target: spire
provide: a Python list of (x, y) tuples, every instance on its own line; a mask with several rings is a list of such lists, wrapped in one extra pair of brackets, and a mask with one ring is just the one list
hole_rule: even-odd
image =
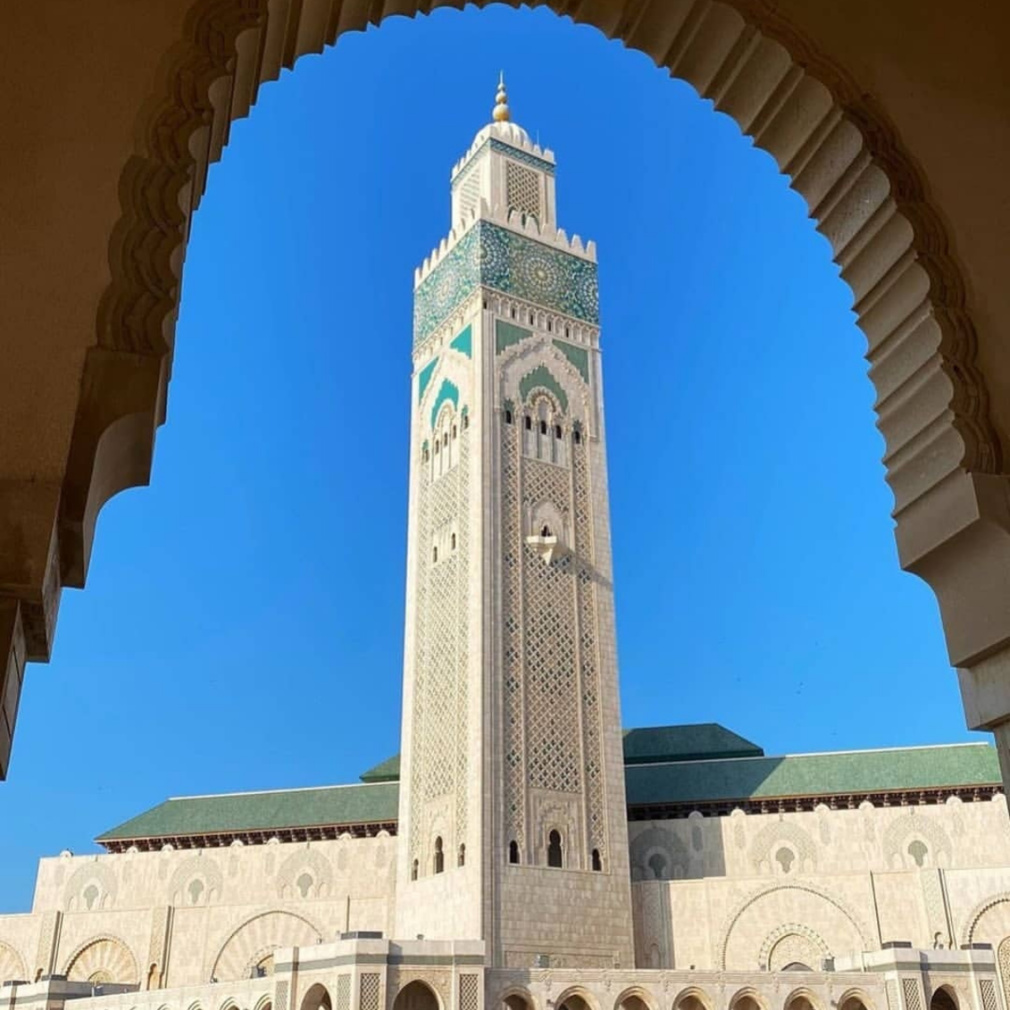
[(503, 71), (501, 70), (499, 79), (498, 88), (495, 100), (495, 104), (492, 115), (495, 122), (508, 122), (510, 119), (510, 111), (507, 101), (507, 96), (504, 81)]

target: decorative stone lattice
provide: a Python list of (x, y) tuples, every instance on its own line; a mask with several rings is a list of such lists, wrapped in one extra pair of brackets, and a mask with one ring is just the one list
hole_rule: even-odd
[[(459, 1010), (481, 1010), (480, 985), (479, 975), (474, 974), (460, 974), (459, 979)], [(989, 1010), (988, 1006), (985, 1010)]]
[(481, 181), (481, 165), (475, 165), (468, 171), (463, 179), (458, 183), (459, 189), (459, 208), (460, 216), (467, 216), (476, 211), (479, 205)]
[(918, 980), (913, 978), (902, 978), (902, 990), (905, 1006), (905, 1010), (922, 1010), (922, 999)]
[(1010, 936), (1001, 941), (997, 949), (997, 965), (1004, 995), (1004, 1002), (1010, 1006)]
[(279, 981), (276, 986), (274, 1003), (276, 1010), (288, 1010), (289, 994), (289, 983), (285, 981)]
[(508, 207), (541, 220), (540, 186), (538, 173), (530, 168), (511, 160), (506, 160), (506, 199)]
[(901, 1010), (898, 992), (898, 985), (896, 980), (891, 979), (886, 981), (885, 990), (887, 1005), (888, 1010)]
[(335, 1010), (350, 1010), (350, 986), (351, 980), (350, 976), (346, 974), (341, 974), (337, 979), (335, 1002)]
[(598, 653), (596, 592), (591, 570), (587, 567), (595, 558), (591, 488), (586, 441), (572, 444), (576, 549), (580, 564), (577, 579), (579, 626), (579, 649), (581, 670), (588, 836), (588, 849), (598, 849), (602, 860), (606, 858), (608, 843), (605, 810), (605, 785), (601, 733), (600, 679)]
[(981, 979), (979, 983), (982, 1010), (999, 1010), (999, 1004), (996, 993), (994, 982), (990, 979)]
[[(470, 428), (460, 428), (459, 464), (436, 478), (426, 466), (421, 470), (417, 535), (418, 553), (415, 598), (414, 686), (411, 779), (411, 857), (423, 865), (432, 802), (451, 796), (455, 805), (455, 846), (465, 842), (467, 826), (467, 701), (469, 613), (469, 510)], [(457, 547), (434, 561), (427, 549), (434, 533), (452, 524), (458, 531)]]
[(379, 1010), (380, 1004), (380, 977), (378, 973), (370, 972), (365, 972), (360, 975), (359, 988), (359, 1010)]

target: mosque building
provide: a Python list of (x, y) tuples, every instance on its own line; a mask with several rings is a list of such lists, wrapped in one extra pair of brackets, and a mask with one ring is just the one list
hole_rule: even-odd
[(347, 786), (170, 799), (98, 837), (103, 854), (42, 859), (31, 913), (0, 916), (0, 1010), (216, 1010), (794, 1010), (1007, 1010), (1010, 993), (1010, 827), (995, 748), (979, 744), (779, 756), (717, 724), (622, 730), (618, 692), (595, 246), (557, 226), (554, 157), (512, 121), (501, 83), (492, 117), (451, 172), (451, 230), (415, 274), (406, 620), (401, 752)]

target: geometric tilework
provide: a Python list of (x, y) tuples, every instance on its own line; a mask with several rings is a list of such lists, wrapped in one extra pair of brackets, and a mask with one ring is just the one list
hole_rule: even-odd
[(477, 221), (417, 287), (414, 302), (414, 343), (421, 342), (481, 284), (595, 325), (599, 319), (597, 268), (595, 263), (486, 221)]
[(422, 401), (426, 390), (438, 361), (437, 356), (423, 367), (418, 375), (418, 404)]
[(562, 411), (566, 411), (568, 407), (568, 397), (561, 385), (545, 365), (540, 364), (521, 379), (519, 385), (519, 392), (521, 400), (525, 403), (528, 399), (531, 391), (537, 388), (543, 388), (552, 393), (559, 403)]
[(450, 349), (456, 350), (463, 354), (468, 358), (472, 358), (472, 325), (467, 325), (449, 344)]
[(589, 383), (589, 360), (588, 351), (583, 348), (561, 340), (555, 339), (552, 344), (565, 355), (568, 359), (579, 371), (584, 381)]

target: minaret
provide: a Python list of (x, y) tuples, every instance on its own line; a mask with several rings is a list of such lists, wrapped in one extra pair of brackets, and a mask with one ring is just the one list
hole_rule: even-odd
[(491, 124), (483, 127), (452, 172), (452, 230), (415, 274), (407, 591), (396, 935), (404, 939), (485, 939), (489, 966), (631, 967), (633, 954), (625, 798), (616, 662), (595, 248), (556, 227), (555, 159), (511, 120), (504, 83), (500, 80)]

